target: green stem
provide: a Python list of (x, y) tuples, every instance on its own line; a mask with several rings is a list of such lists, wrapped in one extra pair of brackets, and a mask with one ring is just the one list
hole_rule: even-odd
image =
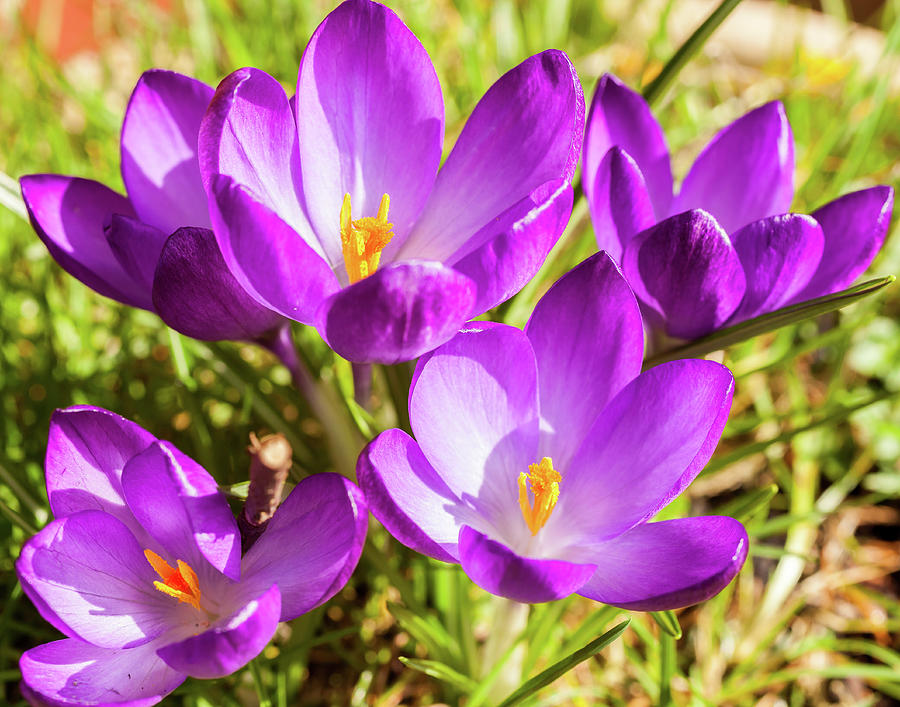
[[(491, 631), (484, 646), (482, 667), (484, 675), (488, 674), (507, 652), (526, 628), (529, 612), (529, 605), (518, 602), (502, 597), (493, 597), (493, 603)], [(488, 702), (495, 705), (513, 690), (520, 685), (525, 654), (525, 645), (520, 645), (515, 653), (506, 660), (501, 672), (494, 681), (488, 693)]]
[(262, 679), (262, 675), (256, 659), (249, 661), (248, 665), (254, 684), (258, 698), (259, 703), (259, 707), (272, 707), (272, 703), (265, 690)]
[(676, 639), (671, 635), (661, 630), (659, 637), (660, 641), (660, 690), (659, 703), (660, 707), (667, 707), (672, 704), (671, 683), (671, 678), (675, 667), (676, 647)]

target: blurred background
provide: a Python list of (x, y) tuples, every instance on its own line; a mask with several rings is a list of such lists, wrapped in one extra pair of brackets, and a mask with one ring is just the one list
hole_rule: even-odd
[[(0, 0), (0, 204), (0, 539), (0, 704), (19, 705), (17, 658), (24, 649), (57, 637), (23, 596), (12, 567), (22, 542), (49, 519), (42, 470), (49, 416), (56, 408), (84, 402), (112, 409), (175, 444), (205, 465), (224, 486), (246, 480), (248, 432), (281, 431), (295, 447), (295, 477), (330, 468), (323, 430), (274, 358), (247, 344), (198, 344), (168, 330), (153, 314), (124, 307), (97, 295), (57, 267), (24, 218), (16, 179), (26, 173), (55, 172), (96, 179), (120, 190), (118, 135), (128, 96), (142, 71), (155, 66), (176, 70), (215, 85), (232, 70), (249, 64), (273, 74), (291, 95), (300, 57), (311, 32), (335, 3), (318, 0)], [(846, 310), (779, 330), (731, 349), (724, 359), (738, 377), (735, 402), (725, 437), (708, 469), (665, 513), (675, 515), (730, 513), (748, 524), (752, 557), (736, 582), (711, 602), (678, 612), (683, 635), (675, 640), (645, 614), (635, 614), (624, 637), (531, 699), (533, 705), (900, 705), (900, 287), (894, 285)], [(676, 181), (714, 132), (751, 108), (777, 98), (785, 103), (796, 141), (795, 211), (808, 212), (842, 193), (877, 184), (900, 184), (900, 0), (824, 0), (813, 7), (762, 0), (744, 0), (654, 108), (672, 149)], [(463, 646), (458, 672), (476, 679), (481, 671), (472, 649), (487, 637), (492, 602), (455, 567), (427, 560), (399, 546), (375, 523), (359, 571), (335, 601), (281, 629), (263, 657), (262, 675), (276, 705), (417, 705), (465, 703), (462, 686), (404, 666), (398, 658), (439, 658), (441, 639)], [(445, 95), (448, 151), (475, 103), (496, 78), (534, 52), (553, 46), (568, 51), (580, 74), (588, 102), (599, 75), (611, 70), (636, 89), (645, 85), (716, 5), (702, 0), (399, 0), (389, 3), (416, 33), (434, 61)], [(625, 613), (572, 598), (533, 608), (524, 664), (531, 674), (597, 636)], [(583, 199), (538, 278), (494, 317), (522, 326), (536, 300), (557, 277), (596, 249)], [(189, 681), (165, 702), (196, 707), (258, 704), (247, 673), (212, 682)], [(349, 366), (324, 347), (314, 331), (297, 328), (304, 356), (323, 386), (334, 386), (352, 410)], [(360, 424), (372, 430), (392, 425), (391, 370), (376, 370), (374, 415)], [(900, 241), (895, 213), (888, 242), (870, 272), (900, 275)]]

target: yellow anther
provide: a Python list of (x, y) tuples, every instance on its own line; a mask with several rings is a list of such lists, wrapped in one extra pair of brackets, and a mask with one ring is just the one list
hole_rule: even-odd
[(162, 580), (153, 582), (156, 589), (182, 602), (190, 604), (199, 610), (201, 595), (197, 575), (189, 565), (181, 560), (177, 560), (177, 568), (173, 567), (157, 554), (149, 549), (145, 549), (144, 553), (147, 560)]
[(374, 273), (378, 266), (382, 250), (386, 247), (393, 237), (393, 224), (387, 221), (390, 200), (388, 194), (383, 194), (376, 217), (368, 216), (352, 221), (350, 194), (346, 193), (344, 198), (340, 213), (340, 230), (343, 255), (350, 283), (354, 283)]
[[(529, 465), (529, 473), (522, 472), (518, 478), (519, 502), (524, 518), (532, 534), (535, 535), (547, 522), (558, 500), (561, 476), (553, 467), (551, 457), (543, 457), (539, 463)], [(533, 499), (533, 504), (529, 501), (529, 486)]]

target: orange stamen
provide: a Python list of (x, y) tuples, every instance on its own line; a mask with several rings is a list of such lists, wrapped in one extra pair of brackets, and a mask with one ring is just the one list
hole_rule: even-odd
[(340, 229), (343, 255), (350, 283), (354, 283), (374, 273), (378, 267), (382, 250), (386, 247), (393, 237), (393, 224), (387, 221), (390, 200), (387, 193), (382, 196), (378, 212), (375, 217), (365, 217), (351, 221), (351, 211), (350, 194), (346, 193), (344, 198), (340, 213)]
[[(551, 457), (543, 457), (539, 463), (529, 465), (529, 473), (522, 472), (518, 478), (519, 502), (524, 518), (532, 534), (535, 535), (547, 522), (558, 500), (561, 476), (553, 467)], [(529, 486), (534, 500), (533, 505), (528, 496)]]
[(156, 553), (149, 549), (145, 549), (144, 553), (147, 560), (162, 580), (153, 582), (156, 589), (182, 602), (190, 604), (199, 610), (201, 595), (197, 575), (189, 565), (181, 560), (177, 560), (177, 568), (170, 565)]

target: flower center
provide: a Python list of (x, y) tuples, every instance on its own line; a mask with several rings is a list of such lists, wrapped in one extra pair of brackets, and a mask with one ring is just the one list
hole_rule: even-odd
[(351, 220), (351, 207), (350, 194), (346, 193), (344, 198), (340, 213), (340, 227), (342, 247), (345, 264), (349, 279), (352, 284), (374, 273), (378, 266), (383, 248), (387, 246), (393, 237), (393, 224), (387, 221), (390, 200), (387, 193), (382, 196), (378, 212), (375, 217), (364, 217), (357, 220)]
[[(558, 500), (561, 476), (553, 467), (551, 457), (543, 457), (539, 463), (529, 465), (529, 473), (521, 472), (518, 479), (519, 503), (526, 523), (534, 536), (546, 524)], [(533, 497), (533, 504), (529, 498), (529, 489)]]
[(144, 553), (147, 560), (161, 579), (153, 582), (156, 589), (182, 602), (191, 604), (194, 608), (201, 610), (200, 603), (201, 595), (197, 575), (189, 565), (181, 560), (177, 560), (177, 567), (170, 566), (164, 559), (150, 549), (145, 549)]

